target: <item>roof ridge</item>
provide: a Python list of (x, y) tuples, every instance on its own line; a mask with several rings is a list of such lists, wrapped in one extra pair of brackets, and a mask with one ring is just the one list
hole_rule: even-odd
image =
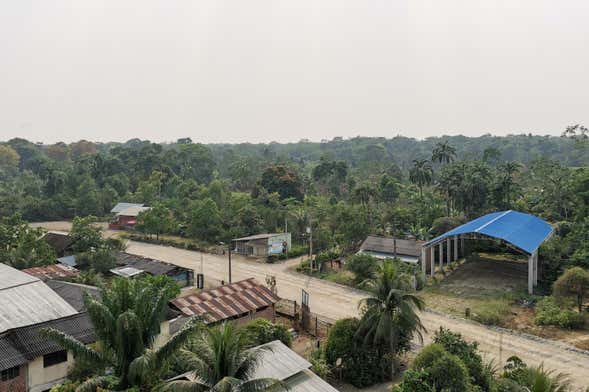
[(484, 224), (476, 229), (476, 230), (473, 231), (478, 233), (478, 232), (501, 218), (513, 211), (514, 210), (506, 210), (508, 211), (504, 211), (503, 213), (489, 221)]

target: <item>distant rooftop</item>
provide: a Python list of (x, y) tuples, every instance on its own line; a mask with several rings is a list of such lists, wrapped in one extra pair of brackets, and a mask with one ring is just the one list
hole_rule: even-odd
[(54, 264), (45, 266), (28, 268), (21, 271), (36, 277), (42, 280), (56, 279), (63, 278), (71, 277), (75, 276), (79, 274), (78, 270), (74, 268), (64, 264)]
[(281, 235), (287, 233), (267, 233), (263, 234), (260, 234), (243, 237), (239, 238), (233, 239), (233, 241), (243, 241), (254, 240), (270, 238), (276, 236)]
[(0, 263), (0, 332), (15, 328), (47, 321), (76, 314), (76, 310), (38, 278), (4, 264)]
[(150, 209), (150, 207), (140, 206), (131, 206), (117, 213), (116, 215), (121, 216), (128, 216), (135, 217), (139, 215), (142, 212), (146, 211)]
[(145, 204), (133, 203), (121, 202), (117, 204), (112, 208), (111, 213), (119, 213), (131, 207), (143, 207), (144, 205)]
[(126, 267), (122, 267), (111, 269), (110, 272), (114, 274), (122, 277), (129, 278), (137, 276), (143, 273), (144, 273), (144, 271), (133, 267), (125, 266)]
[(421, 247), (424, 242), (423, 241), (399, 239), (391, 237), (386, 237), (370, 235), (364, 241), (360, 247), (360, 250), (388, 254), (393, 254), (418, 257), (421, 253)]

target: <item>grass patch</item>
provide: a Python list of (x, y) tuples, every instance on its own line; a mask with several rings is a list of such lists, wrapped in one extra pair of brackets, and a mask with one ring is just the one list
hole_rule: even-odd
[(494, 299), (478, 303), (471, 308), (471, 318), (485, 325), (497, 325), (499, 326), (504, 324), (504, 320), (511, 314), (511, 301), (506, 298)]

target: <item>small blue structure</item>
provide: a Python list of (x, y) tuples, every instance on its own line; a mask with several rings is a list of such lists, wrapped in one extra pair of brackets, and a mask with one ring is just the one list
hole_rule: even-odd
[[(540, 246), (552, 233), (552, 227), (545, 221), (535, 216), (511, 210), (487, 214), (453, 229), (425, 243), (422, 248), (422, 269), (425, 274), (427, 270), (428, 248), (431, 256), (429, 260), (431, 264), (430, 271), (433, 277), (435, 268), (434, 257), (434, 249), (436, 245), (440, 247), (439, 258), (440, 268), (443, 268), (443, 245), (447, 243), (447, 263), (450, 263), (451, 253), (454, 261), (458, 259), (458, 244), (460, 239), (462, 253), (464, 253), (463, 243), (465, 239), (475, 240), (480, 239), (499, 239), (509, 246), (529, 256), (528, 263), (528, 291), (532, 293), (533, 287), (537, 285), (538, 275), (538, 255), (537, 251)], [(452, 241), (454, 245), (454, 251), (452, 251)]]

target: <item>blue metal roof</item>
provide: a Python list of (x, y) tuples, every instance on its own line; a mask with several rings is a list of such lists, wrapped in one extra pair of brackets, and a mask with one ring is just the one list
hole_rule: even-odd
[(552, 231), (552, 227), (545, 221), (535, 216), (511, 210), (507, 210), (488, 214), (475, 219), (451, 230), (431, 240), (423, 245), (426, 247), (440, 242), (449, 237), (462, 234), (482, 234), (491, 237), (501, 239), (527, 253), (532, 254), (548, 237)]

